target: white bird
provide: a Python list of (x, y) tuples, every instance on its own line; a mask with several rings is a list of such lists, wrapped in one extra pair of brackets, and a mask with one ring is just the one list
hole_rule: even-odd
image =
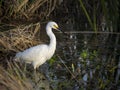
[(55, 22), (49, 22), (46, 27), (46, 31), (48, 36), (49, 36), (50, 40), (50, 42), (47, 46), (47, 44), (43, 44), (35, 46), (25, 50), (22, 52), (17, 53), (15, 57), (15, 60), (18, 61), (22, 61), (26, 63), (32, 64), (35, 70), (37, 68), (51, 58), (55, 52), (56, 48), (56, 38), (53, 32), (52, 33), (52, 29), (54, 29), (58, 30), (59, 27), (58, 26)]

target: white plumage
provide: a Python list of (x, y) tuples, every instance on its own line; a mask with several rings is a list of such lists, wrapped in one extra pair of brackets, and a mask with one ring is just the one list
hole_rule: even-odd
[(34, 69), (38, 68), (39, 66), (46, 62), (46, 60), (49, 60), (53, 55), (55, 51), (56, 47), (56, 38), (53, 32), (52, 33), (52, 28), (58, 30), (58, 25), (54, 22), (49, 22), (46, 27), (46, 30), (48, 37), (49, 35), (50, 41), (49, 45), (45, 44), (38, 45), (25, 50), (22, 52), (17, 53), (15, 57), (15, 60), (18, 61), (22, 61), (26, 63), (29, 63), (33, 65)]

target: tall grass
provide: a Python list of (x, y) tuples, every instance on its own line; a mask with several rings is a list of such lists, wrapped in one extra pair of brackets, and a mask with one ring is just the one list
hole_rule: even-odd
[(11, 18), (18, 19), (22, 19), (26, 20), (24, 19), (28, 20), (34, 18), (36, 18), (36, 16), (40, 18), (42, 20), (50, 15), (50, 14), (55, 8), (57, 1), (55, 0), (10, 0), (12, 1), (7, 0), (3, 1), (5, 0), (1, 0), (0, 5), (1, 12), (0, 12), (2, 17), (4, 17), (1, 19), (7, 18), (5, 19), (9, 19), (9, 17)]
[(33, 87), (29, 79), (29, 78), (26, 77), (25, 72), (26, 71), (22, 71), (21, 67), (19, 66), (15, 63), (9, 63), (8, 61), (8, 68), (6, 69), (0, 66), (0, 87), (3, 86), (4, 88), (8, 88), (5, 90), (33, 90)]
[(3, 89), (8, 90), (39, 90), (43, 89), (46, 90), (50, 90), (49, 82), (46, 79), (43, 74), (39, 72), (39, 73), (37, 72), (35, 73), (31, 66), (32, 65), (27, 65), (24, 63), (22, 63), (14, 62), (12, 58), (11, 60), (7, 61), (6, 66), (6, 68), (4, 65), (4, 67), (0, 65), (0, 89), (3, 90)]
[(118, 20), (119, 16), (119, 1), (117, 0), (113, 1), (105, 0), (98, 1), (92, 0), (90, 3), (89, 0), (83, 1), (85, 0), (79, 0), (79, 2), (83, 10), (83, 12), (84, 12), (87, 19), (91, 27), (95, 32), (97, 31), (99, 27), (98, 28), (99, 23), (97, 22), (105, 23), (106, 26), (109, 30), (110, 31), (116, 30), (119, 25), (117, 23), (119, 19)]

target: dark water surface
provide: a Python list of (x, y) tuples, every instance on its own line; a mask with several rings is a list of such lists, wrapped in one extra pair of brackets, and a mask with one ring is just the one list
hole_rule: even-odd
[[(51, 61), (50, 59), (49, 64), (49, 70), (50, 72), (48, 74), (50, 81), (52, 81), (51, 85), (52, 85), (54, 89), (57, 88), (57, 90), (60, 86), (61, 89), (58, 90), (80, 90), (86, 89), (84, 90), (98, 90), (105, 89), (109, 90), (116, 89), (116, 90), (120, 88), (118, 84), (120, 81), (119, 82), (120, 74), (119, 75), (120, 71), (117, 67), (118, 67), (118, 63), (120, 63), (119, 52), (119, 48), (115, 46), (117, 45), (115, 43), (117, 35), (103, 34), (86, 34), (74, 33), (70, 33), (66, 35), (61, 34), (57, 33), (56, 38), (57, 36), (57, 49), (55, 54)], [(55, 62), (51, 64), (52, 61), (54, 61)]]

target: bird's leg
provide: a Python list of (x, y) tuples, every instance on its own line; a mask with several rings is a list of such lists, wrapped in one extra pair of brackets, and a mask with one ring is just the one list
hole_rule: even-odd
[(34, 70), (34, 74), (35, 82), (38, 82), (39, 79), (38, 74), (39, 68), (35, 68)]
[(37, 75), (40, 75), (36, 73), (38, 73), (38, 69), (40, 68), (36, 68), (35, 70), (34, 68), (34, 72), (35, 84), (34, 88), (38, 87), (39, 80), (39, 76)]
[(35, 68), (34, 70), (34, 74), (35, 82), (37, 82), (37, 73), (35, 72), (37, 72)]
[(35, 84), (33, 88), (36, 89), (37, 87), (37, 81), (38, 83), (37, 76), (37, 72), (35, 68), (34, 70), (34, 76), (33, 74), (34, 80), (34, 84)]

